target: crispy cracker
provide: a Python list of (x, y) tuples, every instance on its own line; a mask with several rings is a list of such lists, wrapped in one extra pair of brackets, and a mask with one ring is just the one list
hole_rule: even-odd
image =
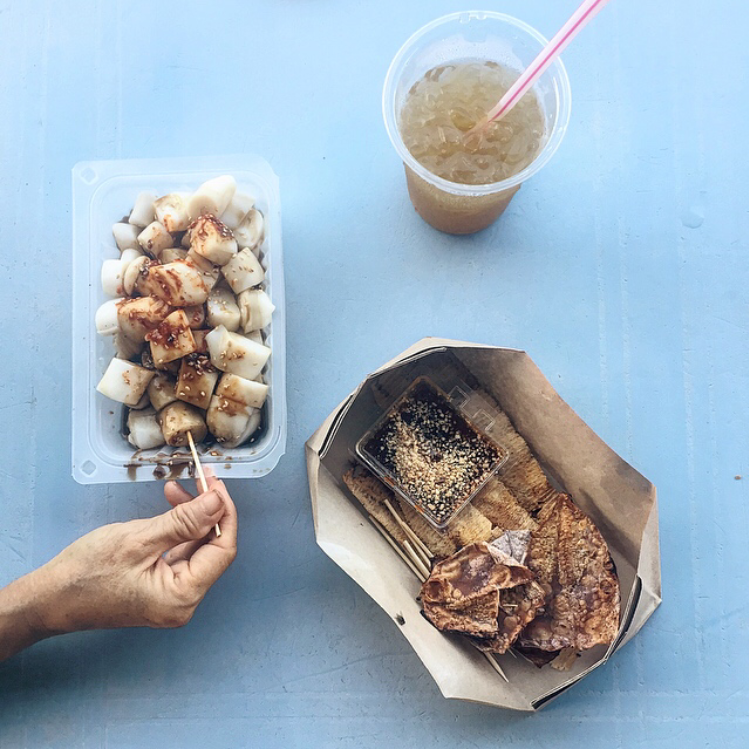
[(508, 459), (498, 472), (498, 476), (520, 505), (529, 513), (533, 513), (540, 509), (556, 492), (547, 479), (539, 463), (533, 456), (528, 445), (515, 429), (507, 415), (497, 407), (492, 436), (508, 451)]
[(507, 530), (532, 530), (536, 527), (536, 523), (530, 515), (518, 502), (514, 496), (500, 479), (493, 477), (472, 501), (473, 507), (482, 513), (495, 526), (493, 535), (498, 536)]
[(343, 475), (343, 481), (352, 493), (370, 515), (380, 522), (394, 540), (402, 544), (407, 538), (406, 534), (393, 518), (383, 502), (387, 499), (393, 500), (393, 493), (389, 492), (379, 479), (365, 471), (354, 467)]
[(426, 618), (438, 629), (442, 631), (452, 631), (479, 637), (490, 637), (497, 634), (498, 628), (498, 614), (499, 592), (496, 588), (488, 591), (482, 595), (456, 605), (452, 605), (428, 601), (423, 601), (423, 611)]
[(427, 547), (435, 558), (440, 559), (448, 557), (457, 551), (458, 547), (454, 541), (445, 533), (438, 531), (425, 520), (422, 515), (409, 504), (393, 494), (395, 498), (395, 505), (407, 524)]
[(620, 592), (618, 579), (605, 541), (593, 522), (566, 495), (560, 494), (553, 501), (546, 504), (539, 515), (539, 526), (532, 535), (527, 562), (541, 584), (551, 594), (543, 615), (533, 620), (522, 633), (521, 642), (524, 646), (550, 651), (572, 648), (579, 651), (601, 644), (610, 644), (618, 632), (620, 609)]
[(458, 548), (477, 542), (488, 541), (492, 539), (492, 522), (471, 504), (469, 504), (448, 524), (445, 530), (447, 534), (455, 543)]

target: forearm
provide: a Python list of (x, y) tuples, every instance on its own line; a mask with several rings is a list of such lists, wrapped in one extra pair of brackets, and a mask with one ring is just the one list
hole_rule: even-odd
[(40, 616), (40, 609), (49, 597), (48, 587), (43, 578), (44, 572), (37, 570), (13, 582), (0, 590), (0, 661), (5, 660), (21, 650), (53, 633), (47, 631)]

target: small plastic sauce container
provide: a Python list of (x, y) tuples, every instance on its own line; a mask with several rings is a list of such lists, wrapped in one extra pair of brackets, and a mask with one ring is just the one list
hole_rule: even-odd
[[(415, 509), (435, 528), (442, 530), (470, 503), (507, 459), (508, 453), (461, 412), (445, 393), (427, 377), (423, 376), (416, 379), (396, 401), (356, 443), (355, 453), (374, 474)], [(388, 452), (385, 446), (388, 437), (394, 434), (398, 438), (397, 430), (407, 435), (401, 439), (411, 441), (414, 433), (419, 433), (418, 448), (410, 450), (415, 459), (411, 467), (412, 477), (405, 477), (406, 470), (384, 457)], [(431, 495), (426, 488), (435, 485), (444, 489), (448, 498), (441, 507), (436, 493)], [(461, 463), (452, 487), (449, 478), (445, 480), (445, 471)], [(469, 463), (467, 479), (463, 469)], [(405, 447), (400, 453), (401, 457), (407, 454)], [(468, 485), (459, 487), (458, 480)], [(420, 484), (425, 490), (415, 488)]]

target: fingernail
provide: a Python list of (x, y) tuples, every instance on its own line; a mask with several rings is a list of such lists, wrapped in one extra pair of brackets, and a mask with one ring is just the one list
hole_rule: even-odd
[(214, 491), (210, 491), (205, 494), (199, 499), (200, 505), (200, 509), (207, 515), (213, 515), (219, 512), (223, 506), (223, 502), (220, 496)]
[(206, 477), (216, 477), (215, 471), (214, 470), (210, 464), (207, 464), (203, 466), (204, 474)]

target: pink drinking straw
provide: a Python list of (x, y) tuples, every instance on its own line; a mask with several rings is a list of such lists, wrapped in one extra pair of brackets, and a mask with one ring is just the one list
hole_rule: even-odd
[(518, 79), (486, 117), (473, 131), (480, 129), (490, 122), (497, 120), (506, 115), (518, 102), (557, 57), (592, 18), (607, 4), (610, 0), (585, 0), (578, 9), (522, 74)]

